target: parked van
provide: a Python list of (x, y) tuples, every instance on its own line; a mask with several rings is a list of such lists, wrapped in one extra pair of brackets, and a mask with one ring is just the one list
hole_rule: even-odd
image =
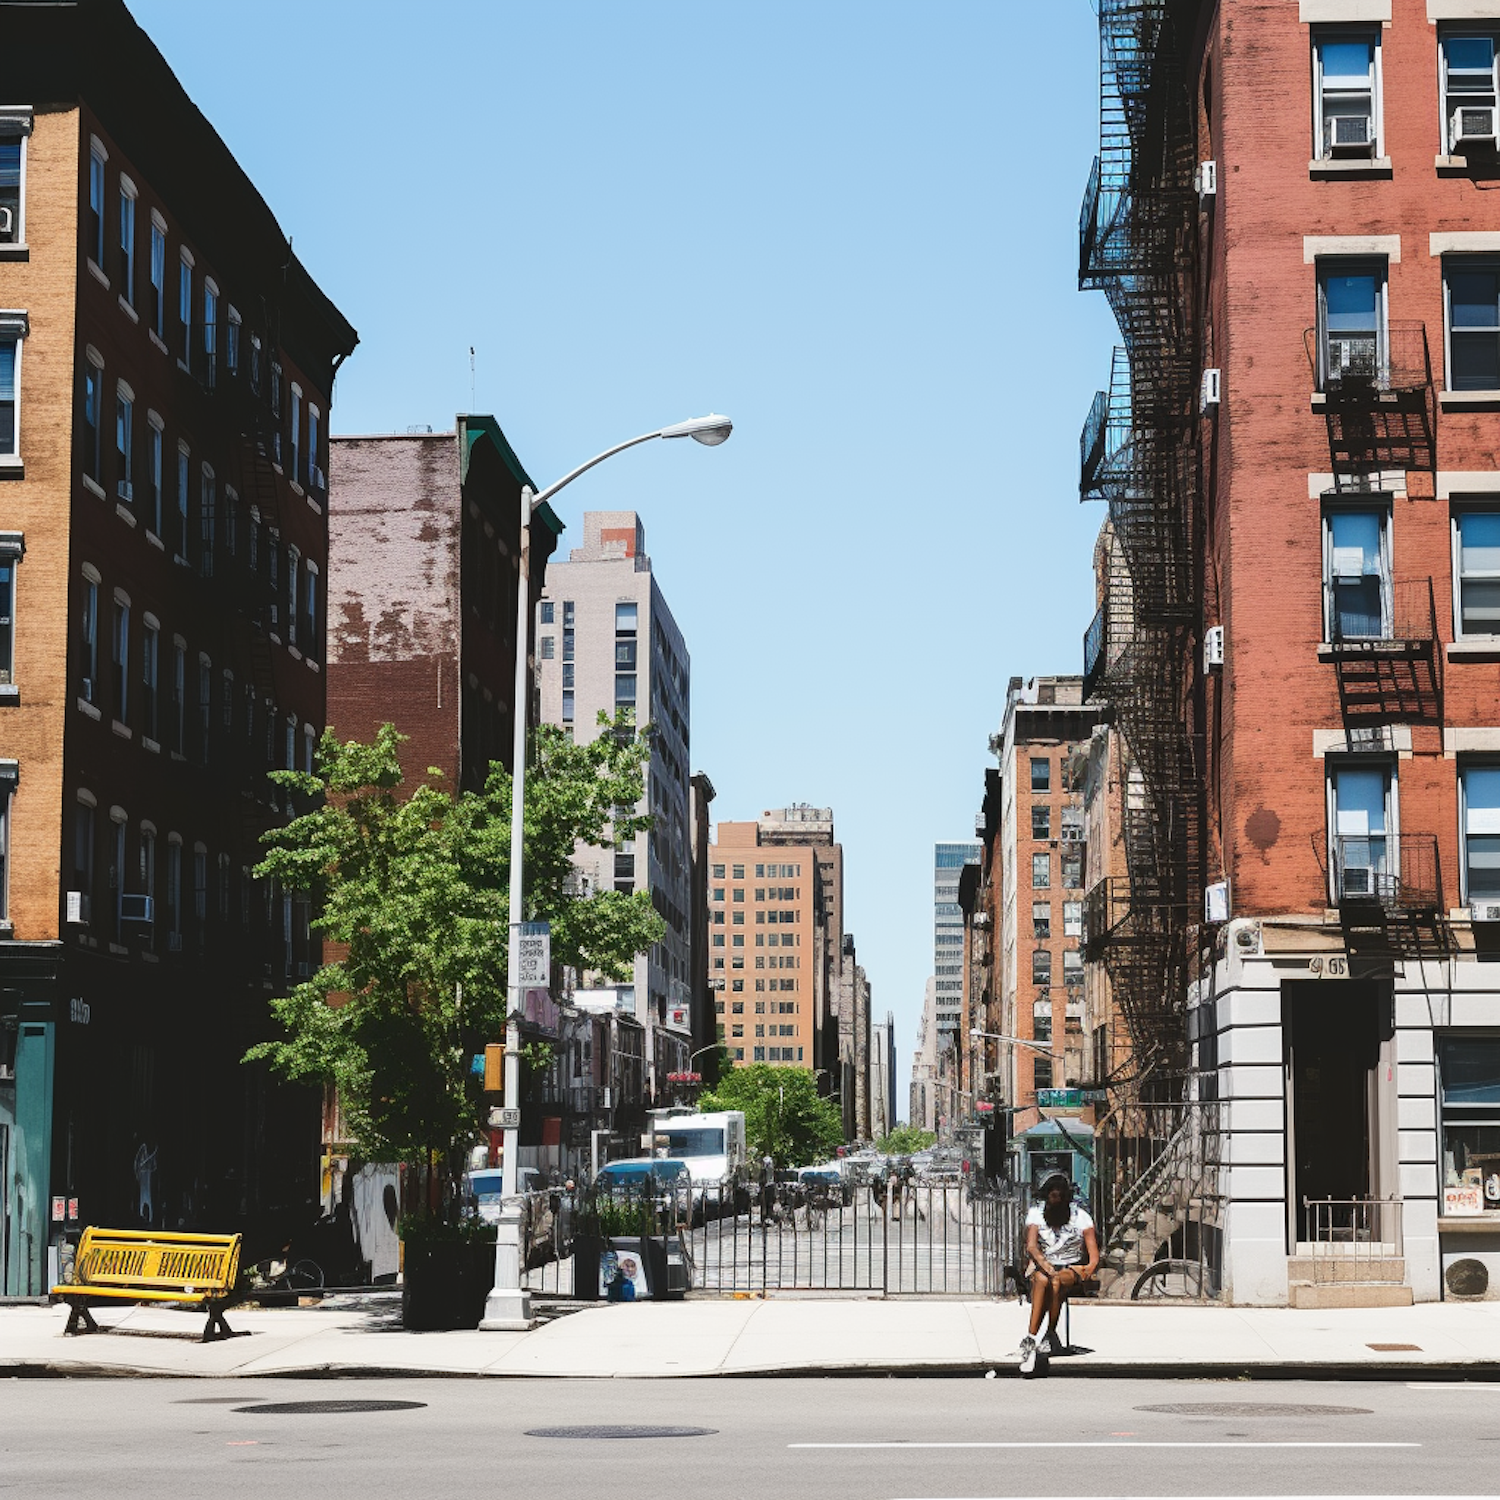
[(649, 1155), (685, 1161), (690, 1171), (699, 1212), (703, 1218), (748, 1211), (749, 1203), (745, 1116), (742, 1111), (699, 1113), (684, 1109), (669, 1109), (652, 1112), (647, 1138)]

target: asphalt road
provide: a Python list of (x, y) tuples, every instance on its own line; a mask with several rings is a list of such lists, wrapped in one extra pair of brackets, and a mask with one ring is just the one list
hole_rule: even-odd
[[(405, 1380), (322, 1381), (13, 1380), (0, 1383), (0, 1493), (85, 1500), (96, 1497), (272, 1497), (276, 1500), (412, 1500), (470, 1494), (549, 1500), (674, 1500), (681, 1495), (919, 1500), (1014, 1496), (1494, 1495), (1500, 1482), (1500, 1384), (949, 1379), (613, 1381)], [(540, 1427), (638, 1425), (713, 1429), (705, 1435), (622, 1439), (528, 1435)], [(277, 1402), (416, 1402), (411, 1409), (312, 1413), (275, 1411)]]

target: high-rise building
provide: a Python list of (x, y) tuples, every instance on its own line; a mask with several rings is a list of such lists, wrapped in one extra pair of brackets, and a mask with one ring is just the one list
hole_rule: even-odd
[(936, 997), (936, 980), (930, 976), (925, 983), (923, 1000), (913, 1052), (909, 1098), (909, 1123), (921, 1129), (935, 1132), (941, 1110), (939, 1098)]
[(937, 843), (934, 847), (934, 976), (936, 984), (936, 1009), (939, 1050), (955, 1045), (961, 1023), (963, 996), (963, 963), (964, 919), (958, 900), (959, 879), (963, 866), (978, 862), (982, 848), (977, 841)]
[[(1085, 654), (1090, 700), (1108, 701), (1130, 778), (1121, 827), (1129, 889), (1089, 891), (1089, 933), (1133, 1042), (1134, 1097), (1095, 1144), (1102, 1158), (1131, 1163), (1110, 1185), (1118, 1196), (1169, 1179), (1181, 1210), (1139, 1247), (1138, 1265), (1165, 1243), (1203, 1261), (1198, 1283), (1239, 1303), (1395, 1302), (1498, 1294), (1500, 1253), (1484, 1235), (1500, 1222), (1500, 968), (1500, 732), (1495, 728), (1500, 540), (1500, 241), (1485, 191), (1493, 177), (1500, 8), (1441, 0), (1286, 4), (1101, 0), (1101, 142), (1081, 220), (1080, 281), (1107, 294), (1125, 343), (1083, 429), (1081, 491), (1107, 500), (1116, 545)], [(1346, 1259), (1332, 1288), (1311, 1275), (1314, 1255)]]
[(316, 1187), (317, 1099), (240, 1062), (246, 1047), (270, 1033), (267, 999), (308, 974), (318, 958), (306, 899), (252, 876), (264, 831), (293, 811), (267, 770), (307, 767), (325, 720), (326, 441), (334, 373), (357, 336), (299, 261), (271, 210), (120, 0), (5, 7), (0, 54), (0, 684), (0, 1295), (40, 1295), (54, 1279), (60, 1238), (85, 1222), (251, 1231), (303, 1203)]
[(894, 1013), (887, 1011), (883, 1020), (872, 1023), (869, 1065), (871, 1110), (869, 1137), (877, 1143), (894, 1130), (898, 1122), (896, 1110), (896, 1046)]
[(667, 926), (662, 941), (636, 960), (631, 999), (648, 1032), (650, 1085), (654, 1095), (664, 1091), (666, 1074), (686, 1067), (692, 1032), (692, 962), (691, 929), (693, 852), (690, 774), (690, 662), (686, 645), (653, 573), (642, 523), (635, 512), (585, 512), (583, 547), (572, 549), (567, 561), (551, 561), (537, 611), (540, 718), (587, 742), (600, 733), (599, 716), (629, 710), (638, 725), (653, 727), (643, 808), (656, 818), (652, 830), (608, 853), (580, 849), (577, 864), (592, 888), (647, 892)]

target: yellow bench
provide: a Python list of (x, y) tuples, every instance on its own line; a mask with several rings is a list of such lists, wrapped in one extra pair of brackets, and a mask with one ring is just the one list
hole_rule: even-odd
[(211, 1235), (112, 1230), (87, 1227), (74, 1257), (73, 1282), (51, 1288), (52, 1298), (69, 1303), (71, 1311), (64, 1334), (101, 1331), (88, 1308), (99, 1301), (182, 1303), (202, 1305), (209, 1314), (202, 1341), (233, 1335), (222, 1314), (240, 1298), (236, 1291), (241, 1244), (241, 1235)]

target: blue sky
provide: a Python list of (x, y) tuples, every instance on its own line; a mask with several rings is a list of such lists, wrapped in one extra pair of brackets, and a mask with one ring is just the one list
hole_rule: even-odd
[(932, 844), (970, 836), (1009, 675), (1080, 670), (1080, 637), (1092, 611), (1090, 550), (1101, 512), (1077, 504), (1077, 435), (1093, 391), (1106, 380), (1113, 326), (1101, 297), (1076, 292), (1077, 210), (1097, 136), (1095, 21), (1085, 0), (883, 4), (883, 0), (632, 0), (432, 0), (420, 7), (377, 0), (131, 0), (133, 11), (274, 208), (299, 255), (362, 335), (334, 391), (333, 432), (445, 427), (470, 403), (470, 345), (476, 349), (473, 407), (495, 415), (541, 485), (612, 442), (711, 409), (731, 414), (737, 431), (724, 447), (657, 443), (629, 452), (570, 488), (558, 503), (576, 545), (583, 509), (638, 509), (655, 569), (693, 654), (692, 764), (714, 780), (718, 817), (741, 819), (796, 799), (832, 805), (846, 854), (846, 920), (871, 979), (876, 1010), (897, 1015), (902, 1113), (923, 984), (932, 967)]

